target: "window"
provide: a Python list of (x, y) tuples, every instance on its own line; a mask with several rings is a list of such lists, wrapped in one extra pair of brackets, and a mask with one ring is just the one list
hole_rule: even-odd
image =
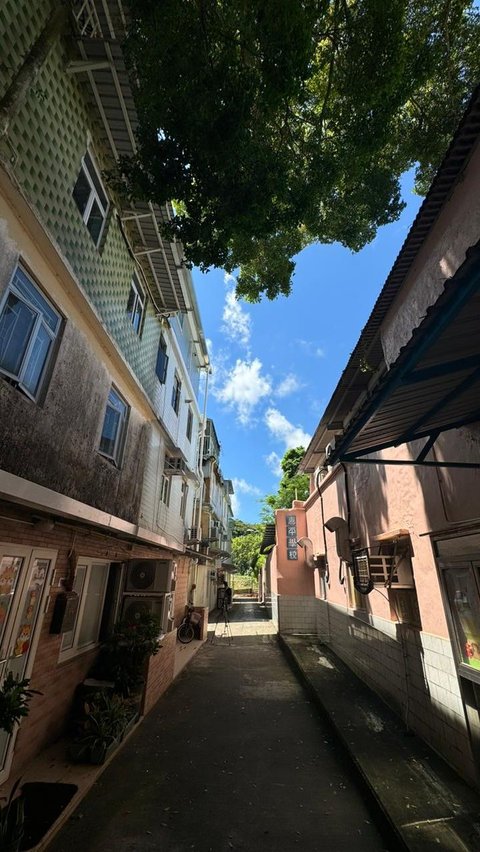
[(6, 292), (0, 312), (0, 370), (14, 381), (32, 400), (37, 398), (51, 357), (55, 340), (58, 336), (62, 318), (39, 289), (21, 268), (17, 267), (12, 280)]
[(171, 477), (164, 473), (162, 476), (160, 497), (160, 501), (168, 507), (170, 502), (171, 482)]
[(126, 403), (120, 396), (112, 386), (109, 393), (102, 430), (99, 449), (100, 453), (118, 464), (120, 463), (126, 432), (128, 413), (129, 408)]
[(144, 293), (136, 276), (134, 274), (131, 284), (127, 305), (127, 315), (132, 325), (135, 332), (139, 335), (141, 334), (145, 310), (146, 299)]
[(165, 383), (166, 379), (168, 362), (167, 349), (167, 345), (163, 335), (161, 335), (160, 338), (156, 364), (156, 373), (157, 377), (162, 384)]
[(77, 564), (73, 589), (78, 594), (80, 601), (75, 622), (73, 629), (63, 634), (60, 655), (60, 660), (66, 659), (97, 644), (99, 637), (109, 570), (109, 563), (81, 557)]
[(188, 441), (191, 441), (192, 433), (193, 419), (193, 415), (191, 409), (189, 409), (188, 412), (187, 417), (186, 436)]
[(180, 402), (181, 388), (181, 382), (178, 376), (175, 374), (174, 378), (174, 382), (172, 390), (172, 396), (171, 403), (174, 410), (178, 415)]
[(100, 179), (98, 171), (88, 150), (82, 161), (80, 172), (73, 190), (73, 197), (82, 216), (84, 222), (96, 246), (99, 244), (109, 207), (107, 196)]
[(188, 497), (188, 493), (189, 489), (187, 483), (183, 481), (182, 483), (181, 492), (180, 516), (185, 521), (186, 510)]

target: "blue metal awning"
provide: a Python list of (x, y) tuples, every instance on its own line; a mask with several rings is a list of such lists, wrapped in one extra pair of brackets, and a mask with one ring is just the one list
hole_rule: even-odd
[[(411, 340), (401, 351), (397, 360), (377, 386), (336, 444), (328, 459), (329, 464), (339, 461), (362, 461), (366, 463), (406, 464), (405, 461), (370, 459), (366, 457), (381, 450), (423, 438), (427, 441), (412, 464), (437, 465), (434, 461), (424, 461), (439, 433), (480, 420), (480, 247), (476, 246), (455, 276), (447, 281), (444, 291), (413, 334)], [(456, 467), (480, 467), (476, 464), (459, 461), (446, 461), (441, 465)]]

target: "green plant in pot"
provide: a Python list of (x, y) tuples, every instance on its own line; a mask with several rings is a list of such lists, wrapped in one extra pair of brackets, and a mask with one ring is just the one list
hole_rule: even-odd
[(70, 750), (71, 757), (76, 760), (100, 764), (104, 762), (110, 748), (116, 745), (129, 720), (129, 708), (126, 702), (118, 695), (111, 695), (105, 692), (98, 692), (91, 696), (84, 706), (84, 718), (78, 721), (77, 735)]
[(31, 698), (36, 694), (42, 694), (37, 691), (29, 688), (29, 679), (18, 679), (9, 671), (0, 688), (0, 728), (10, 734), (12, 734), (16, 723), (20, 722), (22, 718), (28, 715)]
[[(0, 729), (10, 735), (14, 732), (15, 725), (28, 715), (30, 702), (33, 696), (40, 693), (29, 688), (30, 680), (16, 678), (12, 672), (8, 672), (0, 688)], [(24, 799), (21, 793), (17, 795), (20, 780), (17, 780), (12, 789), (5, 805), (0, 808), (0, 851), (5, 852), (17, 852), (20, 847), (24, 831)]]
[(144, 682), (146, 664), (149, 657), (156, 654), (161, 646), (159, 641), (160, 627), (160, 622), (157, 617), (149, 613), (143, 613), (133, 621), (125, 619), (115, 625), (112, 635), (103, 646), (95, 672), (105, 679), (114, 681), (116, 691), (125, 697), (129, 697), (140, 692)]

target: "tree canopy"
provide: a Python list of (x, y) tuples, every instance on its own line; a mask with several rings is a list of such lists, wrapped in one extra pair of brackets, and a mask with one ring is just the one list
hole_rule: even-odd
[(262, 513), (262, 517), (265, 522), (273, 522), (275, 510), (281, 508), (291, 508), (293, 500), (306, 500), (309, 494), (309, 476), (306, 474), (298, 474), (298, 468), (306, 450), (302, 447), (297, 447), (286, 451), (281, 461), (281, 467), (283, 471), (283, 476), (280, 481), (278, 490), (276, 494), (267, 495), (263, 498)]
[[(231, 550), (231, 559), (237, 570), (241, 574), (257, 574), (258, 560), (260, 553), (260, 546), (262, 539), (262, 525), (253, 525), (251, 528), (244, 524), (246, 531), (237, 535), (232, 539)], [(237, 521), (236, 524), (243, 523)], [(256, 528), (254, 531), (253, 526)]]
[(237, 294), (252, 301), (290, 293), (295, 254), (310, 242), (339, 243), (355, 251), (374, 238), (378, 226), (396, 220), (402, 208), (399, 176), (415, 163), (418, 192), (423, 193), (439, 163), (480, 74), (480, 16), (472, 0), (223, 0), (130, 0), (130, 21), (125, 50), (136, 85), (135, 95), (139, 119), (137, 156), (121, 163), (127, 192), (162, 204), (173, 199), (176, 212), (165, 233), (182, 241), (187, 260), (205, 270), (213, 266), (238, 273)]

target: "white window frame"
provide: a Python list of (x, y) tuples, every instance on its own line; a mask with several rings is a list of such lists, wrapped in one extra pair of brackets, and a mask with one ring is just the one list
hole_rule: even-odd
[[(87, 557), (78, 557), (75, 574), (76, 577), (79, 567), (85, 567), (86, 571), (84, 580), (80, 594), (80, 601), (73, 630), (72, 644), (71, 647), (64, 649), (60, 648), (59, 663), (86, 652), (98, 646), (99, 642), (99, 636), (105, 601), (110, 565), (110, 561)], [(95, 569), (99, 566), (105, 569), (105, 574), (102, 595), (102, 600), (100, 608), (95, 640), (80, 647), (78, 645), (79, 638), (82, 626), (90, 580), (95, 565)], [(62, 644), (66, 634), (62, 634)]]
[(163, 472), (161, 480), (160, 497), (160, 502), (168, 508), (170, 504), (171, 491), (171, 487), (172, 477), (164, 473)]
[[(0, 303), (0, 321), (11, 293), (35, 314), (36, 318), (32, 327), (28, 334), (28, 340), (20, 366), (17, 373), (13, 373), (0, 365), (0, 373), (12, 379), (21, 390), (31, 399), (36, 401), (41, 394), (48, 366), (51, 362), (55, 346), (55, 342), (59, 336), (62, 322), (62, 316), (29, 274), (25, 270), (21, 265), (17, 265)], [(41, 369), (35, 391), (28, 388), (25, 383), (28, 371), (35, 356), (35, 345), (42, 331), (50, 337), (50, 345)], [(57, 321), (55, 329), (51, 327), (45, 319), (45, 314), (42, 309), (40, 300), (35, 304), (35, 293), (28, 293), (28, 288), (32, 288), (51, 311)]]
[[(127, 402), (113, 384), (109, 391), (105, 408), (100, 437), (98, 452), (104, 457), (110, 460), (119, 466), (121, 462), (126, 438), (130, 408)], [(101, 449), (101, 444), (109, 407), (120, 414), (118, 428), (116, 433), (113, 453), (109, 453)], [(123, 407), (123, 412), (113, 404), (112, 396), (116, 397), (118, 401)]]
[[(134, 274), (131, 281), (127, 305), (127, 315), (135, 333), (140, 337), (142, 333), (146, 306), (146, 295), (142, 287), (136, 274)], [(132, 306), (129, 312), (129, 305), (132, 298)]]
[[(82, 158), (80, 170), (75, 183), (72, 193), (73, 197), (82, 171), (90, 187), (90, 194), (83, 212), (82, 212), (74, 196), (75, 202), (90, 235), (97, 249), (100, 244), (104, 231), (109, 208), (109, 202), (107, 193), (104, 185), (101, 179), (99, 170), (91, 150), (87, 149), (86, 153)], [(88, 227), (89, 220), (92, 211), (94, 203), (96, 203), (102, 215), (103, 219), (102, 226), (96, 240)], [(95, 183), (97, 181), (105, 200), (102, 199)], [(87, 159), (87, 157), (92, 166), (92, 173)]]

